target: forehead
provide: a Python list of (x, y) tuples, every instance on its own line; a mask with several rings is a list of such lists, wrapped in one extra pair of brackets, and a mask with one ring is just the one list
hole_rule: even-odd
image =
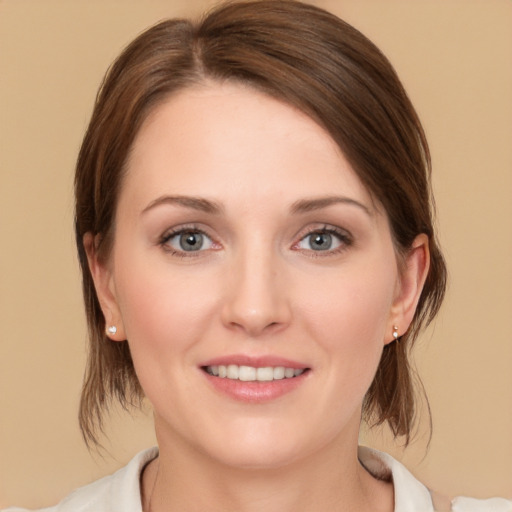
[(372, 204), (369, 195), (338, 146), (327, 132), (309, 117), (295, 108), (244, 85), (210, 83), (185, 89), (173, 95), (154, 109), (143, 124), (134, 142), (127, 165), (126, 190), (146, 195), (146, 201), (156, 194), (169, 193), (194, 194), (222, 196), (235, 188), (240, 198), (245, 195), (260, 196), (262, 200), (276, 195), (323, 195), (336, 192), (354, 195)]

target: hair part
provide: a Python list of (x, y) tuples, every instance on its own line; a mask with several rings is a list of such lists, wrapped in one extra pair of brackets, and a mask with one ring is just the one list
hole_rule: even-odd
[(371, 424), (388, 423), (394, 436), (404, 436), (409, 443), (415, 416), (414, 388), (410, 363), (410, 351), (422, 327), (434, 318), (442, 301), (446, 284), (446, 269), (434, 232), (430, 181), (431, 163), (427, 141), (419, 119), (391, 64), (375, 45), (353, 27), (323, 9), (291, 0), (257, 0), (224, 4), (215, 8), (197, 23), (180, 19), (163, 21), (140, 35), (125, 49), (108, 71), (99, 91), (93, 113), (78, 158), (75, 181), (76, 210), (75, 233), (83, 280), (83, 289), (89, 335), (89, 351), (78, 418), (87, 445), (99, 445), (97, 433), (103, 431), (103, 415), (115, 399), (125, 408), (141, 405), (144, 395), (134, 370), (128, 343), (113, 342), (105, 336), (105, 323), (87, 261), (83, 240), (86, 232), (98, 237), (97, 253), (100, 258), (108, 258), (112, 246), (115, 227), (115, 212), (126, 166), (135, 137), (150, 112), (173, 93), (198, 84), (229, 81), (246, 84), (298, 109), (319, 123), (337, 143), (361, 181), (386, 212), (398, 257), (406, 255), (417, 235), (424, 232), (429, 238), (430, 268), (411, 326), (399, 341), (386, 346), (375, 377), (366, 395), (363, 407), (364, 418)]

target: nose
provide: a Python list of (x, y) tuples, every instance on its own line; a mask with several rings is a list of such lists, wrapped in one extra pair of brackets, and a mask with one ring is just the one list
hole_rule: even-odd
[(291, 311), (288, 299), (288, 292), (278, 256), (262, 251), (247, 251), (243, 254), (238, 255), (229, 270), (229, 276), (226, 281), (225, 298), (222, 310), (222, 321), (227, 328), (238, 330), (251, 337), (258, 337), (263, 335), (280, 331), (288, 325), (291, 319)]

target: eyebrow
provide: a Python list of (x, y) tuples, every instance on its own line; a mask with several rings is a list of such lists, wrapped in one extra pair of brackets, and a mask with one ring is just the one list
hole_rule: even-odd
[(362, 203), (354, 199), (343, 196), (329, 196), (310, 199), (303, 199), (293, 203), (290, 210), (294, 214), (306, 213), (328, 207), (337, 204), (344, 204), (357, 207), (364, 211), (369, 217), (373, 216), (373, 211), (368, 207)]
[[(206, 213), (217, 214), (223, 213), (224, 209), (221, 205), (215, 202), (201, 197), (185, 196), (180, 195), (176, 196), (165, 195), (159, 197), (152, 201), (142, 210), (141, 215), (156, 207), (163, 205), (176, 205)], [(302, 199), (293, 203), (290, 209), (292, 214), (297, 214), (306, 213), (329, 207), (336, 204), (344, 204), (357, 207), (363, 210), (367, 215), (372, 216), (372, 211), (364, 204), (354, 199), (343, 196), (330, 196), (310, 199)]]
[(173, 196), (165, 195), (155, 199), (151, 203), (142, 210), (141, 215), (158, 206), (165, 205), (176, 205), (206, 213), (217, 214), (221, 213), (223, 209), (221, 205), (212, 201), (203, 198), (190, 196)]

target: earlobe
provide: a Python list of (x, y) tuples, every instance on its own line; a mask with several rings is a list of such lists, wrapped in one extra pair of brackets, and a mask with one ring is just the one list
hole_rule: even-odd
[(403, 267), (401, 270), (397, 287), (397, 292), (393, 304), (390, 317), (390, 324), (389, 331), (391, 334), (389, 341), (393, 341), (402, 336), (407, 330), (412, 321), (428, 274), (430, 261), (429, 242), (427, 234), (420, 234), (414, 240), (408, 253), (405, 255)]
[(89, 232), (84, 235), (83, 240), (84, 247), (87, 257), (89, 268), (94, 284), (96, 292), (105, 320), (105, 334), (113, 341), (124, 341), (126, 338), (120, 312), (117, 301), (111, 268), (106, 262), (100, 260), (97, 251), (97, 244), (98, 238)]

